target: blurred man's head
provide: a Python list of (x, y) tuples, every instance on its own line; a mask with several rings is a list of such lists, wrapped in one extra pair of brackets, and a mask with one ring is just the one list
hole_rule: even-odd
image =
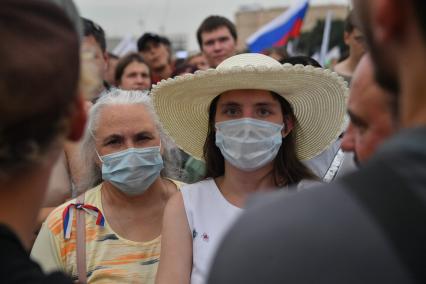
[(344, 33), (344, 40), (345, 44), (349, 47), (349, 55), (356, 59), (360, 60), (365, 52), (365, 39), (363, 34), (356, 23), (355, 18), (353, 11), (351, 11), (347, 17), (345, 22)]
[(343, 150), (353, 152), (357, 162), (363, 163), (371, 157), (379, 146), (395, 132), (397, 127), (397, 102), (394, 96), (393, 96), (379, 86), (374, 80), (374, 72), (372, 62), (367, 54), (361, 60), (354, 73), (348, 103), (348, 113), (350, 117), (350, 123), (348, 128), (343, 137), (341, 146)]
[(406, 52), (413, 57), (425, 52), (417, 49), (424, 49), (426, 40), (426, 1), (421, 0), (399, 1), (395, 0), (379, 1), (353, 0), (356, 17), (360, 20), (360, 27), (364, 32), (375, 68), (375, 75), (378, 83), (389, 90), (395, 95), (400, 94), (400, 80), (398, 80), (398, 69), (403, 67), (412, 68), (412, 66), (402, 66), (401, 61), (407, 61), (402, 53)]
[(236, 54), (237, 38), (237, 32), (234, 24), (226, 18), (219, 16), (208, 16), (201, 24), (197, 31), (197, 37), (198, 43), (210, 66), (210, 67), (215, 68), (224, 60)]
[(145, 33), (138, 39), (137, 44), (138, 50), (142, 56), (145, 62), (148, 64), (149, 68), (155, 71), (158, 71), (163, 69), (170, 65), (172, 60), (171, 51), (171, 44), (169, 40), (165, 37), (150, 33)]
[(117, 64), (120, 58), (116, 55), (112, 53), (108, 53), (108, 56), (107, 69), (104, 77), (106, 82), (107, 82), (111, 85), (115, 85), (115, 73)]
[(91, 20), (82, 17), (83, 25), (84, 37), (82, 43), (82, 48), (84, 51), (88, 51), (92, 52), (94, 57), (94, 61), (97, 67), (99, 77), (104, 81), (106, 70), (107, 70), (108, 54), (106, 50), (106, 42), (105, 33), (103, 29), (97, 24)]
[[(46, 162), (55, 160), (54, 153), (58, 154), (63, 145), (63, 140), (67, 137), (74, 141), (81, 137), (84, 128), (85, 116), (82, 97), (78, 96), (78, 86), (80, 62), (78, 36), (72, 24), (62, 10), (54, 5), (40, 1), (18, 0), (2, 1), (0, 12), (0, 34), (3, 42), (8, 44), (0, 44), (0, 114), (0, 182), (19, 180), (18, 177), (28, 175)], [(31, 52), (27, 52), (28, 46), (31, 46)]]

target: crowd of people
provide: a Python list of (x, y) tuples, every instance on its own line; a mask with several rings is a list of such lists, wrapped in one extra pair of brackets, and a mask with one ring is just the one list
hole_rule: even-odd
[(422, 259), (426, 249), (426, 188), (426, 86), (422, 77), (426, 55), (426, 6), (422, 0), (355, 1), (347, 20), (344, 38), (349, 48), (349, 55), (330, 71), (308, 56), (290, 56), (274, 46), (260, 54), (237, 51), (237, 31), (234, 24), (224, 16), (212, 15), (203, 20), (196, 33), (200, 51), (181, 61), (174, 58), (170, 41), (162, 35), (146, 32), (137, 41), (137, 50), (120, 57), (107, 52), (105, 30), (91, 19), (81, 18), (71, 0), (4, 0), (0, 12), (0, 34), (7, 45), (0, 45), (0, 117), (0, 181), (0, 253), (3, 283), (422, 283), (426, 282)]

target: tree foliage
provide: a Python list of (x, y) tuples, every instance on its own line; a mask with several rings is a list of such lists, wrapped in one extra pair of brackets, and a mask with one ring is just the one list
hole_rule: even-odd
[[(325, 24), (325, 20), (318, 20), (314, 28), (310, 31), (301, 33), (300, 37), (295, 41), (296, 44), (296, 48), (299, 53), (306, 54), (312, 56), (316, 52), (320, 51), (321, 47), (324, 29)], [(346, 52), (347, 48), (345, 44), (343, 39), (344, 29), (344, 20), (333, 20), (331, 24), (329, 48), (330, 49), (335, 46), (339, 46), (342, 55)]]

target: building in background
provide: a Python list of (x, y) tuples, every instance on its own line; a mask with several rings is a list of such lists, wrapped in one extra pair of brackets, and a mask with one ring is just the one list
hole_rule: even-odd
[[(269, 22), (287, 10), (290, 7), (264, 8), (258, 4), (241, 6), (239, 10), (235, 15), (234, 19), (232, 19), (236, 26), (238, 34), (238, 41), (237, 46), (238, 50), (245, 50), (247, 38), (255, 32), (261, 27)], [(343, 22), (348, 13), (348, 5), (343, 5), (332, 4), (328, 5), (310, 5), (309, 9), (305, 17), (303, 26), (302, 27), (302, 32), (311, 31), (316, 26), (318, 21), (325, 19), (328, 11), (331, 11), (333, 15), (333, 20), (339, 20)], [(188, 50), (190, 37), (195, 37), (195, 35), (182, 32), (183, 33), (165, 34), (166, 37), (170, 39), (174, 53), (182, 51), (195, 52), (195, 50)], [(123, 39), (119, 37), (107, 38), (107, 48), (111, 53)], [(135, 42), (140, 35), (136, 35), (134, 37)], [(330, 49), (334, 47), (331, 45)]]

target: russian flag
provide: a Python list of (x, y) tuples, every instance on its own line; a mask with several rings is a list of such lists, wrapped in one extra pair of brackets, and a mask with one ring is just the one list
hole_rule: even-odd
[(290, 8), (273, 20), (261, 28), (247, 39), (247, 45), (250, 51), (253, 52), (259, 53), (270, 47), (277, 46), (281, 46), (285, 45), (290, 37), (295, 37), (299, 35), (303, 22), (304, 17), (309, 7), (309, 0), (303, 0), (296, 5)]

